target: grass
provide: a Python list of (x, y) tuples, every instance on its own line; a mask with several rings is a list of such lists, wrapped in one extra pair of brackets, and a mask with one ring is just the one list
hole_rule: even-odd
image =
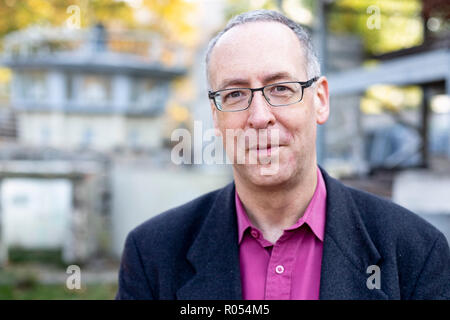
[(70, 290), (66, 288), (65, 284), (46, 284), (36, 283), (29, 286), (1, 285), (0, 283), (0, 300), (109, 300), (114, 299), (117, 289), (117, 284), (90, 284), (78, 290)]
[(66, 283), (46, 284), (40, 283), (36, 275), (42, 267), (57, 272), (61, 272), (61, 270), (55, 266), (27, 263), (14, 263), (0, 270), (0, 300), (107, 300), (114, 299), (117, 289), (117, 283), (96, 283), (82, 284), (81, 288), (71, 290), (66, 287)]
[(17, 263), (21, 264), (41, 262), (47, 264), (57, 266), (65, 266), (61, 258), (62, 256), (62, 249), (27, 249), (19, 247), (12, 247), (8, 249), (8, 260), (13, 263)]

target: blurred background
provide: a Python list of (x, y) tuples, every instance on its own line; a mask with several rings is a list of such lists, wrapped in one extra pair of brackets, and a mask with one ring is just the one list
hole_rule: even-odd
[[(436, 226), (450, 239), (450, 57), (450, 3), (445, 0), (338, 0), (334, 1), (292, 0), (70, 0), (0, 0), (0, 299), (112, 299), (117, 289), (117, 274), (125, 237), (130, 230), (152, 216), (230, 182), (233, 178), (229, 165), (194, 164), (177, 165), (171, 161), (171, 150), (180, 141), (172, 139), (172, 132), (177, 128), (190, 130), (193, 140), (212, 126), (203, 60), (208, 41), (234, 15), (248, 10), (264, 8), (280, 11), (310, 30), (331, 90), (331, 116), (327, 123), (318, 130), (318, 162), (333, 176), (352, 186), (386, 197), (416, 212)], [(81, 288), (71, 290), (66, 286), (68, 266), (74, 264), (81, 267)], [(194, 121), (201, 121), (201, 130), (194, 130)], [(183, 157), (193, 157), (195, 146), (191, 152), (183, 153)]]

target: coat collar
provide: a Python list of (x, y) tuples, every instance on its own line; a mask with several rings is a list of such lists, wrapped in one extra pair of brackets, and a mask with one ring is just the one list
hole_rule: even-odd
[(235, 188), (234, 183), (231, 183), (224, 188), (218, 191), (214, 202), (205, 218), (198, 234), (188, 252), (187, 258), (195, 269), (196, 273), (186, 284), (177, 291), (177, 299), (183, 299), (214, 300), (222, 299), (227, 300), (242, 299), (240, 276), (237, 225), (235, 202), (234, 200)]
[[(368, 289), (366, 283), (369, 276), (366, 272), (368, 266), (378, 264), (381, 258), (365, 227), (360, 214), (353, 200), (351, 193), (343, 184), (329, 176), (324, 170), (320, 167), (327, 190), (327, 208), (325, 234), (321, 272), (320, 299), (384, 299), (388, 296), (380, 289)], [(201, 227), (187, 254), (187, 258), (197, 273), (177, 291), (177, 299), (196, 299), (200, 300), (215, 299), (242, 299), (242, 295), (239, 262), (239, 254), (235, 198), (235, 187), (233, 182), (217, 192), (214, 202), (205, 218)]]

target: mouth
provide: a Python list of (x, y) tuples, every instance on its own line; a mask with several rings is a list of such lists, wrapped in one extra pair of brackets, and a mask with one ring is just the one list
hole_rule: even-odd
[(255, 153), (260, 157), (266, 156), (270, 157), (272, 154), (273, 153), (279, 150), (282, 146), (283, 145), (273, 145), (267, 144), (269, 145), (260, 146), (258, 145), (248, 149), (248, 152)]
[(257, 150), (255, 151), (263, 150), (267, 150), (277, 148), (284, 146), (286, 145), (282, 144), (275, 144), (273, 145), (269, 143), (267, 144), (260, 144), (262, 145), (256, 144), (251, 146), (245, 149), (248, 151), (250, 151)]

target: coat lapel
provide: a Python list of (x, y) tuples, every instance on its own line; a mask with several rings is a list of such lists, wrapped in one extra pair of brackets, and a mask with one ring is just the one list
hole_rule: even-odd
[(233, 300), (242, 298), (240, 277), (238, 239), (237, 230), (236, 212), (234, 200), (234, 196), (235, 190), (234, 183), (232, 183), (220, 190), (203, 223), (198, 234), (188, 252), (187, 258), (195, 269), (195, 275), (182, 287), (177, 292), (177, 298), (185, 300), (190, 299), (206, 300), (225, 299)]
[(325, 232), (321, 272), (320, 299), (385, 299), (389, 297), (380, 289), (368, 289), (367, 280), (372, 273), (367, 273), (367, 268), (371, 265), (379, 265), (381, 258), (365, 227), (360, 214), (349, 190), (340, 182), (332, 178), (321, 168), (326, 185), (327, 193), (327, 208)]
[[(369, 265), (381, 265), (381, 256), (373, 243), (365, 227), (360, 214), (349, 191), (343, 184), (329, 176), (324, 170), (320, 167), (327, 189), (327, 209), (324, 244), (321, 270), (320, 299), (389, 299), (382, 289), (368, 289), (366, 283), (371, 274), (366, 272)], [(203, 300), (208, 299), (242, 299), (239, 263), (239, 255), (236, 214), (234, 199), (235, 188), (233, 182), (224, 188), (220, 190), (203, 223), (198, 234), (188, 252), (187, 258), (195, 270), (194, 276), (189, 280), (177, 292), (177, 298), (186, 300), (191, 299)]]

